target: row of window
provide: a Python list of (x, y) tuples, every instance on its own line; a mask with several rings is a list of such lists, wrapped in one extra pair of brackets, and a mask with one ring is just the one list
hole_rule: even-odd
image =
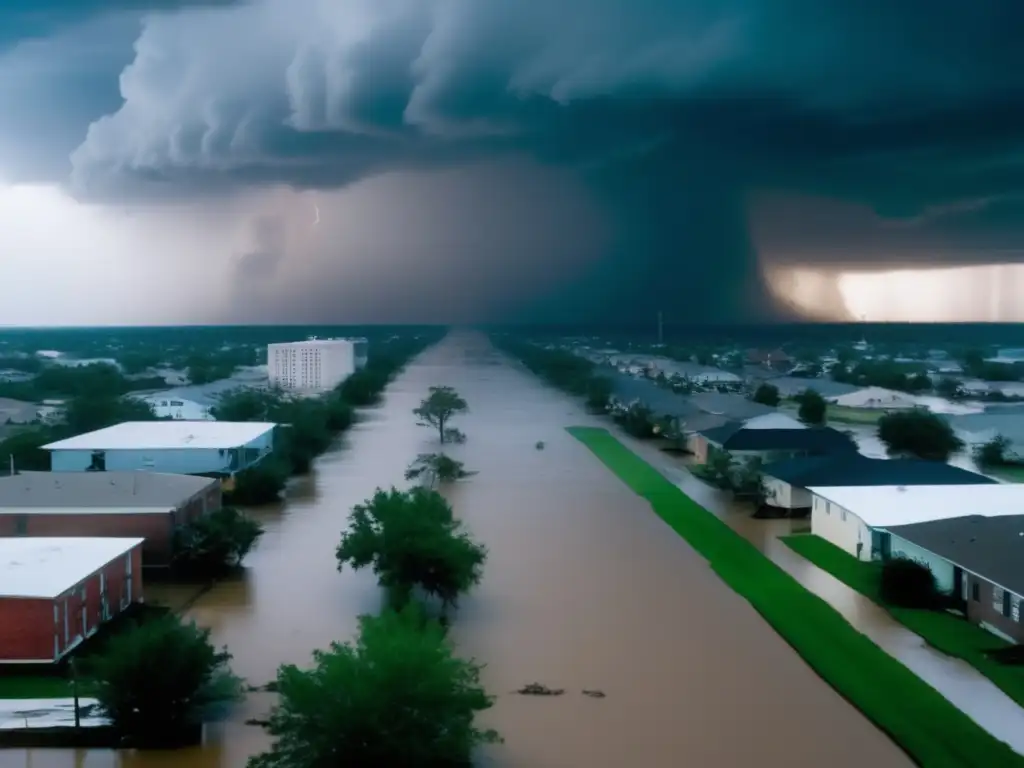
[[(998, 586), (992, 585), (992, 607), (1002, 615), (1016, 622), (1020, 622), (1020, 608), (1021, 600), (1020, 596), (1014, 594)], [(975, 602), (981, 602), (981, 584), (975, 581), (971, 586), (971, 599)], [(965, 573), (964, 578), (966, 583), (967, 577)]]
[[(825, 501), (823, 502), (825, 514), (831, 514), (832, 510), (832, 506), (830, 502)], [(845, 508), (839, 507), (840, 513), (841, 521), (845, 522), (847, 518), (847, 513)], [(818, 509), (820, 500), (819, 497), (814, 497), (812, 502), (814, 509)]]

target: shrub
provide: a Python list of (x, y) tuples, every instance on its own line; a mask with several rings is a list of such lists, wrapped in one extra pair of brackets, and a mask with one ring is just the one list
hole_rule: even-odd
[(233, 489), (225, 494), (225, 498), (234, 504), (246, 506), (264, 504), (278, 500), (287, 483), (291, 467), (276, 453), (265, 458), (257, 464), (240, 472), (235, 476)]
[(257, 521), (232, 507), (223, 507), (175, 530), (175, 552), (174, 569), (189, 576), (212, 577), (239, 566), (263, 533), (263, 528)]
[(940, 599), (934, 576), (926, 565), (907, 558), (898, 557), (887, 561), (882, 565), (879, 587), (879, 593), (882, 600), (890, 605), (908, 608), (932, 609), (938, 607)]

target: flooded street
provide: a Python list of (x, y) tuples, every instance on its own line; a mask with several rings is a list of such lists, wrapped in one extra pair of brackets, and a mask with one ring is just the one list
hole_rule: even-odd
[[(419, 358), (390, 388), (385, 403), (346, 436), (344, 444), (318, 462), (316, 476), (300, 483), (285, 506), (260, 512), (268, 531), (249, 560), (246, 579), (222, 584), (199, 598), (187, 612), (233, 650), (235, 670), (257, 686), (271, 680), (280, 662), (308, 663), (312, 650), (353, 636), (358, 613), (378, 610), (381, 598), (371, 573), (337, 573), (333, 553), (350, 508), (381, 486), (401, 484), (404, 470), (417, 453), (435, 449), (436, 435), (416, 425), (411, 412), (431, 384), (454, 385), (473, 410), (455, 423), (469, 438), (450, 452), (478, 473), (449, 494), (457, 512), (491, 551), (482, 585), (461, 604), (452, 633), (462, 652), (487, 663), (484, 680), (499, 702), (485, 717), (508, 741), (485, 757), (488, 765), (515, 768), (734, 766), (911, 766), (910, 759), (813, 673), (749, 606), (720, 582), (697, 555), (563, 428), (592, 422), (571, 401), (496, 356), (483, 336), (454, 334)], [(162, 754), (32, 750), (3, 752), (3, 768), (152, 768), (160, 767), (237, 768), (267, 743), (261, 729), (243, 724), (247, 718), (261, 717), (273, 702), (273, 694), (254, 694), (229, 722), (210, 728), (202, 749)], [(567, 690), (561, 697), (519, 697), (508, 692), (532, 681)], [(581, 689), (600, 689), (607, 698), (587, 698)]]

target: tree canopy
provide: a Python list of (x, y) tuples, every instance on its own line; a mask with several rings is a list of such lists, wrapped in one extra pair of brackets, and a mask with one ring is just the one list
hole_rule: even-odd
[(184, 623), (171, 613), (138, 624), (110, 637), (103, 649), (88, 658), (86, 672), (94, 694), (103, 710), (122, 734), (139, 744), (160, 743), (189, 726), (204, 721), (210, 707), (236, 700), (241, 697), (241, 685), (228, 666), (231, 657), (224, 648), (219, 650), (210, 643), (210, 629), (200, 629), (195, 623)]
[(773, 407), (777, 407), (781, 401), (780, 393), (778, 387), (766, 382), (760, 384), (751, 398), (754, 402)]
[(437, 482), (444, 483), (453, 482), (467, 477), (473, 474), (465, 469), (464, 464), (441, 453), (419, 454), (405, 472), (405, 480), (424, 480), (429, 487), (433, 487)]
[(449, 438), (449, 423), (452, 418), (461, 413), (468, 411), (468, 405), (453, 387), (447, 386), (431, 386), (428, 391), (428, 395), (413, 412), (420, 419), (423, 425), (432, 427), (438, 430), (440, 442), (445, 443)]
[(825, 425), (827, 418), (827, 403), (823, 397), (816, 391), (812, 389), (808, 389), (799, 395), (797, 399), (799, 403), (798, 416), (799, 420), (807, 425), (818, 426)]
[(878, 437), (886, 446), (890, 456), (908, 456), (933, 461), (946, 462), (951, 456), (964, 448), (964, 443), (956, 434), (948, 422), (940, 416), (923, 409), (914, 409), (886, 414), (878, 422)]
[(415, 588), (441, 599), (444, 606), (456, 603), (457, 597), (479, 583), (487, 553), (485, 548), (472, 540), (460, 521), (455, 520), (450, 505), (437, 491), (417, 486), (409, 491), (379, 490), (367, 501), (354, 507), (336, 552), (339, 571), (346, 565), (356, 570), (370, 566), (395, 604), (404, 604)]
[(335, 643), (326, 651), (315, 651), (313, 668), (303, 670), (293, 665), (282, 666), (276, 678), (280, 699), (266, 728), (275, 741), (269, 751), (250, 760), (248, 768), (318, 768), (329, 765), (376, 766), (468, 766), (476, 746), (501, 741), (496, 731), (479, 728), (475, 723), (476, 715), (492, 707), (494, 700), (480, 684), (481, 667), (473, 661), (456, 658), (439, 624), (425, 620), (414, 604), (399, 612), (387, 611), (378, 617), (361, 616), (359, 637), (352, 643)]
[(263, 534), (263, 527), (253, 518), (232, 507), (222, 507), (176, 529), (174, 539), (174, 567), (177, 572), (189, 577), (213, 578), (239, 566)]

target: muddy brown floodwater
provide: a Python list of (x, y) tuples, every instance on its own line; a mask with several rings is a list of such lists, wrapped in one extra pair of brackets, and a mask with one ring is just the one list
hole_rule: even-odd
[[(281, 509), (261, 511), (268, 532), (249, 559), (246, 580), (223, 584), (201, 597), (188, 612), (233, 650), (235, 670), (256, 685), (271, 680), (280, 662), (307, 663), (311, 650), (353, 636), (358, 613), (377, 610), (381, 599), (371, 574), (337, 573), (333, 552), (349, 509), (379, 487), (399, 483), (410, 460), (435, 446), (431, 431), (416, 427), (411, 412), (430, 384), (456, 386), (473, 410), (457, 422), (470, 439), (452, 452), (478, 473), (449, 494), (456, 510), (491, 551), (482, 585), (460, 605), (453, 635), (462, 652), (486, 662), (485, 683), (500, 698), (485, 718), (508, 742), (481, 757), (480, 764), (513, 768), (763, 766), (882, 768), (913, 765), (899, 749), (813, 673), (743, 600), (722, 584), (698, 556), (563, 428), (592, 421), (572, 402), (497, 355), (483, 335), (453, 333), (414, 362), (391, 386), (384, 403), (317, 464), (316, 472)], [(272, 704), (273, 694), (254, 694), (229, 722), (210, 727), (203, 748), (183, 752), (134, 754), (105, 751), (7, 751), (0, 761), (5, 768), (170, 768), (235, 768), (268, 743), (259, 728), (244, 725), (245, 718), (261, 716)], [(533, 681), (566, 691), (561, 697), (515, 696), (509, 692)], [(584, 697), (582, 689), (601, 689), (606, 698)]]

